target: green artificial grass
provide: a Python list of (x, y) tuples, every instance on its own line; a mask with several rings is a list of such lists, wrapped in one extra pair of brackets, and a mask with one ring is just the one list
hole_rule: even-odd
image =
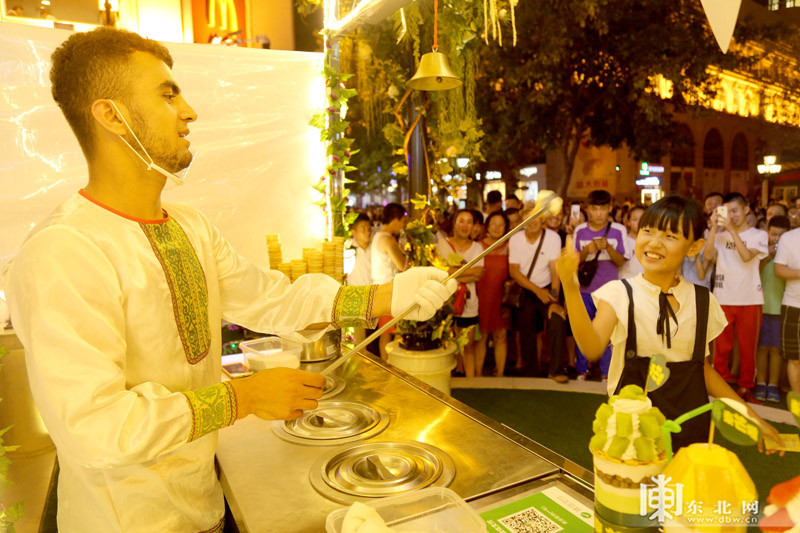
[[(589, 470), (592, 470), (592, 457), (587, 446), (592, 434), (592, 423), (596, 409), (608, 398), (604, 395), (588, 393), (536, 390), (495, 389), (453, 389), (452, 396), (493, 419), (508, 426)], [(743, 447), (732, 444), (722, 438), (717, 431), (715, 435), (715, 443), (726, 447), (737, 454), (757, 487), (762, 509), (770, 489), (774, 485), (800, 475), (800, 453), (788, 452), (782, 458), (776, 454), (768, 456), (761, 453), (754, 447)], [(773, 422), (779, 433), (798, 433), (798, 427)]]

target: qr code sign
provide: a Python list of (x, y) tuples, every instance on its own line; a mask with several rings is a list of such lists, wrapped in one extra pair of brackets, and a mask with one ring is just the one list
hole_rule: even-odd
[(498, 521), (512, 533), (553, 533), (562, 531), (562, 527), (551, 520), (535, 508), (530, 508), (525, 510), (503, 518)]

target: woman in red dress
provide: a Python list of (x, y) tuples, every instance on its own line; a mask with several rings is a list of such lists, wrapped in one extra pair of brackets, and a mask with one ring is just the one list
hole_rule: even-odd
[[(481, 376), (486, 353), (488, 337), (491, 333), (494, 341), (494, 353), (496, 365), (496, 376), (503, 376), (507, 352), (507, 330), (509, 326), (507, 319), (503, 316), (501, 308), (503, 284), (508, 277), (508, 244), (507, 242), (484, 258), (484, 274), (477, 283), (477, 291), (480, 303), (479, 312), (479, 319), (481, 338), (477, 343), (476, 350), (476, 375)], [(488, 216), (486, 223), (487, 236), (479, 243), (486, 249), (502, 237), (509, 230), (509, 220), (503, 212), (497, 211)]]

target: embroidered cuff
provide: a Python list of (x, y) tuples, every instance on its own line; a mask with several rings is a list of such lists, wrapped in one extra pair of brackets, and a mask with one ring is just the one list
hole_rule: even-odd
[(233, 424), (237, 417), (237, 406), (235, 393), (230, 382), (222, 382), (197, 390), (184, 392), (192, 415), (192, 424), (188, 442), (194, 441), (207, 434)]
[(375, 296), (378, 285), (360, 286), (343, 285), (339, 290), (334, 300), (331, 321), (335, 328), (353, 327), (376, 328), (378, 318), (372, 316)]

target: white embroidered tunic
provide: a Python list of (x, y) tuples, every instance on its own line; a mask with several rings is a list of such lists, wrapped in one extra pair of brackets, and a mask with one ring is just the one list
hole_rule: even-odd
[(34, 398), (57, 449), (60, 467), (58, 525), (62, 533), (129, 531), (190, 532), (220, 530), (224, 511), (222, 491), (213, 468), (218, 429), (233, 423), (236, 417), (235, 397), (229, 384), (220, 383), (221, 319), (255, 330), (301, 340), (315, 340), (324, 330), (303, 330), (313, 323), (330, 323), (340, 285), (326, 275), (305, 275), (292, 285), (281, 272), (261, 270), (239, 256), (199, 211), (183, 206), (165, 206), (165, 219), (150, 222), (132, 219), (88, 199), (83, 193), (72, 196), (31, 233), (4, 277), (13, 323), (25, 348), (27, 369)]

